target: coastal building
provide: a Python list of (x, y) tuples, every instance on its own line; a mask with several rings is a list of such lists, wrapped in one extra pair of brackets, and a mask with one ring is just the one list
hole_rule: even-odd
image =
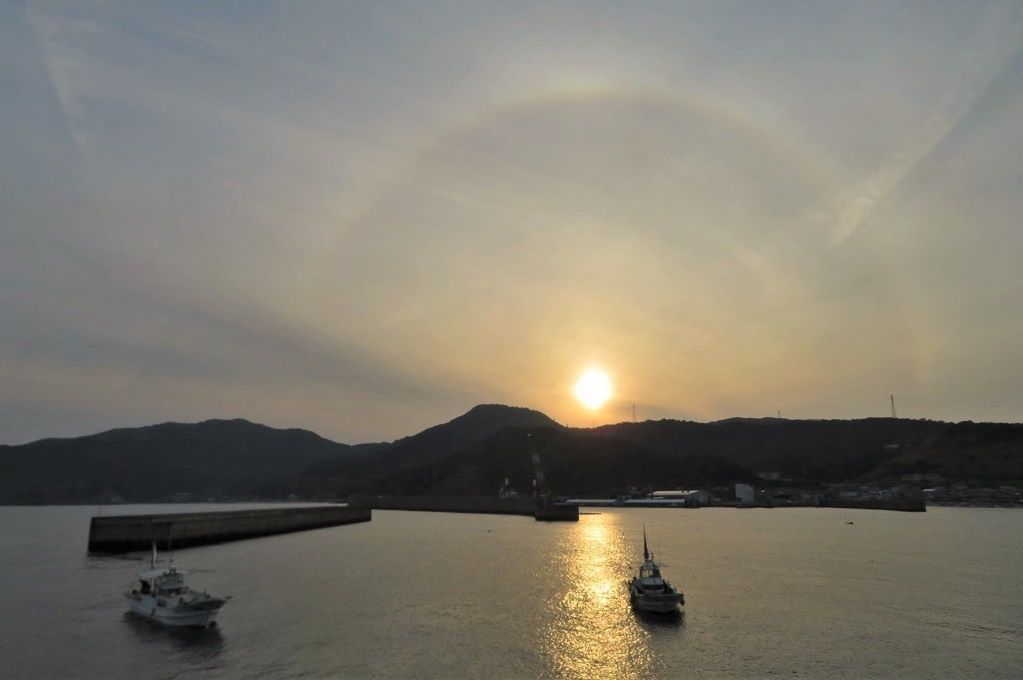
[(674, 500), (681, 501), (690, 506), (705, 506), (711, 504), (712, 498), (710, 492), (704, 490), (695, 489), (691, 490), (669, 490), (655, 491), (650, 494), (650, 498), (656, 500)]
[(506, 477), (503, 482), (498, 491), (498, 498), (506, 498), (518, 496), (518, 491), (510, 485), (509, 479)]
[(754, 487), (751, 485), (743, 483), (735, 483), (735, 495), (738, 502), (743, 505), (753, 505), (755, 501)]

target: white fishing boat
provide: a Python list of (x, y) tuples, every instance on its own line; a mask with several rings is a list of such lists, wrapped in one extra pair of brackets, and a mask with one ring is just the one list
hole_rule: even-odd
[(630, 601), (633, 607), (642, 611), (665, 613), (676, 612), (684, 603), (684, 597), (683, 592), (662, 577), (659, 565), (655, 562), (653, 554), (648, 549), (646, 536), (644, 528), (644, 561), (640, 567), (638, 576), (632, 578), (629, 583), (630, 593)]
[(156, 562), (156, 551), (154, 546), (150, 569), (137, 575), (137, 586), (124, 593), (129, 602), (130, 611), (135, 614), (168, 626), (205, 627), (213, 625), (218, 612), (226, 602), (226, 598), (213, 597), (206, 592), (195, 591), (185, 584), (184, 577), (187, 572), (181, 571), (171, 561), (166, 567), (157, 567)]

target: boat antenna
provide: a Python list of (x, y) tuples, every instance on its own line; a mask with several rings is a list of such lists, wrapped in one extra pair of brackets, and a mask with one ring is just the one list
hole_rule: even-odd
[(172, 543), (172, 539), (173, 523), (168, 525), (167, 548), (168, 556), (170, 565), (173, 565)]
[(149, 523), (150, 528), (151, 546), (151, 552), (150, 557), (151, 569), (155, 569), (157, 550), (157, 541), (155, 525), (151, 520)]

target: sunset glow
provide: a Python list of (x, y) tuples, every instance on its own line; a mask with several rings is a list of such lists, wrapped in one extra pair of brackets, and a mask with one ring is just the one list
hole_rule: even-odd
[[(1017, 361), (1023, 324), (1018, 255), (1023, 245), (1022, 9), (1018, 0), (939, 3), (548, 3), (300, 3), (284, 12), (262, 3), (14, 2), (0, 4), (0, 63), (18, 95), (0, 98), (0, 291), (0, 445), (79, 435), (132, 424), (228, 417), (308, 430), (344, 443), (392, 441), (493, 401), (537, 409), (564, 424), (630, 418), (633, 399), (645, 417), (710, 421), (739, 415), (829, 419), (886, 415), (894, 392), (902, 415), (945, 420), (1018, 420), (1023, 412), (1023, 362)], [(584, 369), (608, 370), (615, 394), (599, 379), (581, 396), (573, 388)]]
[(589, 369), (581, 375), (573, 389), (573, 393), (582, 404), (590, 409), (595, 410), (601, 407), (612, 395), (612, 388), (610, 380), (606, 373), (598, 369)]

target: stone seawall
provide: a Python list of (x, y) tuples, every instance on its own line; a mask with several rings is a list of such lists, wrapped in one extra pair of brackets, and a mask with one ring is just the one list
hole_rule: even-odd
[(485, 496), (363, 496), (349, 497), (350, 507), (397, 510), (470, 513), (523, 515), (532, 517), (534, 513), (534, 499), (530, 496), (516, 496), (505, 498)]
[(90, 552), (124, 552), (149, 549), (154, 540), (161, 549), (216, 543), (370, 521), (372, 511), (368, 508), (356, 508), (341, 506), (323, 506), (235, 511), (92, 517), (90, 525), (88, 548)]
[(354, 496), (349, 499), (349, 506), (378, 509), (441, 512), (521, 515), (532, 517), (542, 521), (578, 521), (578, 507), (548, 502), (539, 506), (533, 496), (516, 496), (503, 498), (487, 496)]
[(899, 498), (882, 500), (825, 499), (822, 507), (827, 507), (847, 509), (872, 509), (911, 512), (926, 512), (926, 505), (923, 498)]

